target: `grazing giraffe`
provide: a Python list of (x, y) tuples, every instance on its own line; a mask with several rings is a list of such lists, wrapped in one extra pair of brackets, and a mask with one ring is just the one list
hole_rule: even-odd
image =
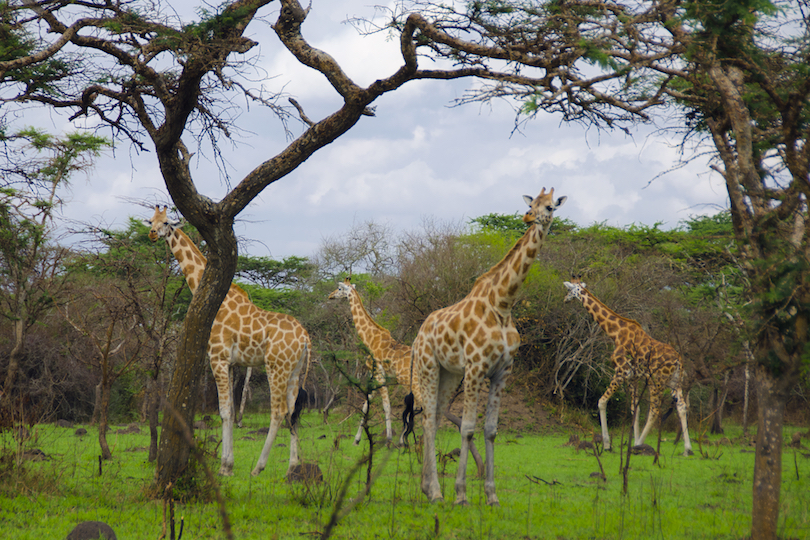
[[(299, 447), (296, 420), (300, 408), (298, 383), (302, 368), (306, 365), (308, 369), (311, 352), (311, 343), (307, 332), (299, 322), (289, 315), (265, 311), (255, 306), (250, 300), (246, 292), (236, 285), (232, 283), (212, 325), (208, 346), (210, 364), (218, 391), (220, 416), (222, 420), (222, 449), (220, 475), (232, 475), (234, 461), (233, 444), (234, 409), (232, 396), (231, 373), (233, 365), (253, 367), (265, 366), (271, 392), (271, 420), (266, 440), (258, 461), (251, 474), (256, 476), (265, 468), (273, 442), (283, 419), (288, 419), (291, 435), (289, 469), (299, 464)], [(164, 237), (181, 268), (193, 294), (199, 285), (207, 260), (197, 247), (178, 226), (179, 221), (167, 219), (167, 208), (156, 206), (154, 216), (143, 223), (150, 227), (149, 238), (153, 241)]]
[(520, 344), (520, 337), (513, 322), (511, 312), (519, 289), (545, 240), (552, 222), (554, 211), (565, 202), (566, 196), (554, 201), (552, 188), (547, 194), (544, 187), (538, 197), (523, 196), (530, 208), (522, 219), (530, 227), (499, 263), (477, 279), (470, 293), (458, 303), (431, 313), (423, 323), (412, 346), (414, 379), (421, 386), (423, 409), (423, 463), (421, 489), (431, 501), (444, 500), (438, 481), (435, 443), (438, 412), (445, 410), (452, 393), (463, 377), (464, 383), (464, 400), (461, 430), (461, 450), (455, 484), (456, 496), (455, 504), (467, 505), (466, 476), (468, 452), (475, 428), (479, 393), (487, 377), (490, 381), (484, 429), (485, 443), (485, 493), (488, 505), (498, 505), (494, 477), (494, 441), (496, 436), (501, 395), (507, 376), (511, 373), (514, 356)]
[[(634, 445), (642, 445), (659, 415), (661, 398), (666, 385), (672, 390), (681, 424), (684, 441), (684, 456), (693, 455), (687, 424), (687, 406), (681, 387), (683, 369), (681, 357), (672, 346), (654, 339), (645, 332), (637, 321), (619, 315), (610, 309), (594, 296), (578, 278), (573, 278), (571, 282), (563, 282), (568, 291), (565, 302), (575, 299), (579, 300), (599, 325), (614, 342), (615, 348), (611, 357), (615, 372), (610, 384), (598, 403), (602, 433), (603, 447), (608, 451), (611, 447), (606, 418), (607, 401), (624, 382), (630, 383), (632, 408), (634, 415)], [(638, 381), (647, 379), (650, 389), (650, 410), (643, 432), (638, 433), (638, 405), (640, 397), (637, 393)]]
[[(372, 319), (363, 304), (358, 292), (347, 277), (343, 282), (338, 284), (338, 288), (329, 295), (328, 299), (348, 299), (354, 324), (358, 334), (364, 344), (368, 347), (373, 355), (366, 360), (366, 367), (373, 371), (374, 377), (380, 387), (385, 417), (386, 435), (387, 443), (391, 442), (393, 435), (389, 394), (386, 384), (386, 377), (392, 375), (401, 383), (408, 381), (410, 376), (411, 348), (394, 340), (389, 331)], [(364, 426), (362, 421), (354, 440), (355, 446), (360, 443)], [(370, 404), (366, 401), (363, 407), (364, 418)], [(404, 442), (401, 438), (400, 443)]]

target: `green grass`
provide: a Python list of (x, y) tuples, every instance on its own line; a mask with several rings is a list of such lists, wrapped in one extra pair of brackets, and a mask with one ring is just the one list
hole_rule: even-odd
[[(632, 456), (628, 495), (623, 495), (618, 451), (601, 455), (607, 482), (589, 476), (600, 469), (593, 454), (566, 446), (568, 433), (523, 436), (509, 432), (501, 433), (496, 444), (496, 481), (501, 508), (485, 506), (482, 480), (476, 479), (472, 459), (468, 476), (469, 507), (453, 507), (456, 462), (446, 463), (446, 475), (439, 470), (446, 502), (430, 505), (420, 490), (420, 464), (414, 451), (381, 449), (374, 463), (385, 462), (370, 495), (339, 522), (332, 537), (344, 539), (401, 538), (405, 539), (556, 538), (572, 539), (669, 538), (739, 539), (749, 534), (754, 449), (728, 428), (733, 443), (719, 444), (720, 437), (707, 438), (702, 445), (709, 457), (681, 457), (682, 446), (663, 441), (659, 465), (649, 456)], [(149, 500), (144, 494), (155, 468), (146, 462), (147, 430), (138, 435), (108, 435), (114, 458), (99, 471), (97, 434), (91, 426), (84, 438), (75, 437), (74, 430), (40, 425), (26, 447), (42, 449), (51, 458), (44, 462), (26, 462), (22, 469), (11, 467), (8, 460), (16, 447), (8, 432), (0, 435), (0, 522), (4, 539), (63, 539), (76, 523), (87, 520), (106, 521), (122, 540), (158, 538), (163, 531), (163, 502)], [(269, 416), (255, 413), (246, 419), (246, 427), (236, 431), (234, 476), (219, 479), (235, 539), (312, 538), (325, 529), (344, 481), (348, 483), (348, 498), (361, 491), (365, 470), (349, 479), (349, 472), (369, 447), (351, 445), (357, 418), (324, 426), (318, 413), (304, 414), (301, 432), (303, 459), (320, 464), (326, 480), (317, 486), (285, 483), (289, 433), (282, 432), (265, 471), (258, 478), (249, 475), (263, 443), (262, 435), (248, 441), (248, 432), (268, 425)], [(810, 538), (810, 459), (788, 447), (784, 451), (780, 538)], [(176, 504), (175, 515), (184, 519), (183, 539), (225, 538), (216, 503)], [(448, 429), (442, 431), (436, 445), (443, 454), (459, 446), (458, 434)], [(617, 445), (622, 436), (617, 428), (612, 434)], [(209, 462), (214, 471), (218, 470), (218, 457)], [(216, 428), (202, 435), (220, 435)], [(787, 443), (794, 428), (785, 432)], [(344, 435), (335, 449), (335, 439)]]

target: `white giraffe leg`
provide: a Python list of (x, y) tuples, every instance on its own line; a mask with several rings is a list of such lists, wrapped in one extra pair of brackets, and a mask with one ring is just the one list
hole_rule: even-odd
[(499, 501), (496, 492), (495, 484), (494, 455), (494, 445), (497, 434), (501, 395), (507, 379), (512, 369), (511, 363), (504, 370), (491, 378), (490, 383), (490, 389), (485, 421), (484, 430), (486, 457), (486, 465), (485, 494), (487, 498), (487, 504), (491, 506), (499, 506)]
[(602, 442), (604, 450), (611, 450), (611, 444), (610, 437), (608, 431), (606, 415), (606, 408), (609, 398), (604, 395), (599, 399), (598, 406), (601, 426), (602, 436)]
[(216, 369), (212, 369), (218, 391), (219, 410), (222, 423), (222, 443), (220, 475), (229, 476), (233, 475), (234, 456), (233, 443), (233, 433), (234, 411), (231, 388), (231, 371), (226, 358), (219, 357), (216, 362), (212, 361), (212, 367), (216, 365)]
[(356, 446), (360, 444), (364, 430), (366, 426), (367, 416), (369, 408), (369, 401), (370, 400), (366, 399), (362, 408), (360, 413), (362, 413), (360, 423), (356, 435), (354, 439), (354, 445)]
[(688, 430), (687, 416), (688, 404), (687, 400), (684, 396), (680, 388), (674, 391), (677, 401), (676, 405), (679, 416), (681, 422), (682, 432), (684, 440), (684, 451), (683, 455), (686, 456), (693, 455), (693, 452), (690, 438)]
[[(464, 403), (461, 427), (461, 446), (455, 485), (456, 496), (455, 505), (467, 505), (466, 486), (466, 471), (470, 442), (474, 435), (478, 406), (478, 400), (484, 376), (479, 369), (476, 375), (466, 373), (464, 379)], [(491, 455), (487, 445), (486, 462), (488, 466)]]

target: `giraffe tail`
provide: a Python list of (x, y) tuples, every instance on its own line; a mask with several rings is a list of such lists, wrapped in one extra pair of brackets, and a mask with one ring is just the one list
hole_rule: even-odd
[(415, 415), (414, 404), (415, 400), (413, 392), (411, 392), (405, 396), (405, 408), (402, 415), (404, 430), (401, 440), (407, 446), (407, 438), (414, 430), (414, 419)]
[(661, 422), (663, 422), (667, 420), (667, 419), (671, 414), (675, 408), (677, 404), (678, 400), (677, 397), (673, 396), (673, 398), (669, 408), (661, 417)]
[(305, 404), (308, 403), (308, 394), (304, 388), (300, 388), (294, 405), (294, 409), (290, 417), (290, 423), (291, 427), (296, 425)]
[(300, 387), (305, 387), (306, 382), (311, 362), (311, 341), (307, 340), (305, 344), (305, 349), (304, 353), (305, 359), (305, 371), (303, 377), (300, 381)]

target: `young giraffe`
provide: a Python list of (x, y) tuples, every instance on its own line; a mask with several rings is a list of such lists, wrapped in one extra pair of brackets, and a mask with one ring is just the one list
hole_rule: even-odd
[[(602, 434), (603, 447), (608, 451), (611, 447), (606, 418), (607, 401), (624, 382), (629, 382), (631, 389), (631, 404), (634, 415), (634, 445), (642, 445), (659, 415), (661, 398), (666, 385), (672, 390), (681, 423), (684, 441), (684, 456), (693, 455), (687, 424), (687, 407), (681, 387), (681, 378), (683, 371), (681, 357), (671, 345), (652, 339), (636, 321), (619, 315), (607, 307), (586, 288), (586, 284), (575, 278), (570, 282), (563, 282), (568, 291), (565, 302), (575, 299), (580, 300), (587, 311), (614, 342), (615, 348), (611, 358), (614, 365), (615, 373), (607, 389), (598, 402)], [(637, 385), (641, 379), (647, 379), (650, 389), (650, 409), (645, 426), (640, 436), (638, 430), (638, 404)]]
[[(298, 381), (302, 368), (309, 365), (311, 343), (307, 332), (296, 319), (288, 315), (265, 311), (253, 305), (245, 291), (233, 283), (219, 310), (212, 326), (208, 346), (210, 364), (218, 391), (220, 416), (222, 420), (222, 450), (220, 475), (233, 475), (234, 454), (233, 449), (233, 428), (234, 416), (231, 380), (231, 366), (236, 365), (252, 367), (265, 366), (271, 392), (271, 420), (266, 440), (258, 461), (251, 474), (256, 476), (265, 468), (273, 442), (283, 419), (287, 417), (291, 433), (289, 469), (299, 464), (299, 447), (296, 420), (300, 407), (296, 408), (299, 391)], [(156, 206), (154, 216), (143, 223), (150, 227), (149, 238), (153, 241), (164, 237), (184, 273), (190, 289), (194, 293), (201, 279), (207, 260), (200, 251), (178, 227), (179, 221), (167, 219), (167, 208)]]
[(455, 504), (467, 505), (466, 476), (468, 452), (475, 428), (479, 393), (486, 377), (491, 379), (484, 427), (485, 445), (485, 493), (488, 505), (498, 505), (494, 479), (494, 441), (496, 436), (501, 395), (507, 376), (511, 373), (514, 355), (520, 345), (520, 337), (512, 320), (511, 312), (519, 289), (547, 236), (555, 210), (565, 202), (566, 196), (554, 201), (552, 188), (547, 194), (544, 187), (538, 197), (523, 196), (530, 208), (522, 219), (530, 227), (499, 263), (477, 279), (470, 293), (458, 303), (431, 313), (423, 323), (412, 346), (414, 378), (421, 387), (423, 406), (423, 462), (421, 488), (431, 501), (444, 499), (438, 481), (435, 445), (438, 412), (445, 410), (451, 395), (463, 377), (464, 381), (464, 401), (461, 431), (461, 450), (455, 484), (456, 496)]
[[(382, 396), (387, 440), (390, 444), (393, 437), (390, 402), (386, 381), (386, 375), (393, 375), (400, 384), (407, 383), (410, 376), (411, 348), (400, 343), (393, 339), (389, 331), (381, 326), (373, 320), (365, 308), (358, 293), (348, 277), (343, 282), (338, 284), (338, 288), (329, 295), (329, 299), (348, 299), (354, 324), (358, 334), (365, 345), (370, 349), (372, 356), (367, 359), (366, 366), (369, 370), (374, 370), (374, 378), (380, 385), (380, 392)], [(355, 446), (360, 443), (364, 426), (362, 421), (354, 440)], [(364, 415), (368, 410), (369, 404), (367, 400), (363, 407)], [(400, 444), (404, 442), (401, 437)]]

